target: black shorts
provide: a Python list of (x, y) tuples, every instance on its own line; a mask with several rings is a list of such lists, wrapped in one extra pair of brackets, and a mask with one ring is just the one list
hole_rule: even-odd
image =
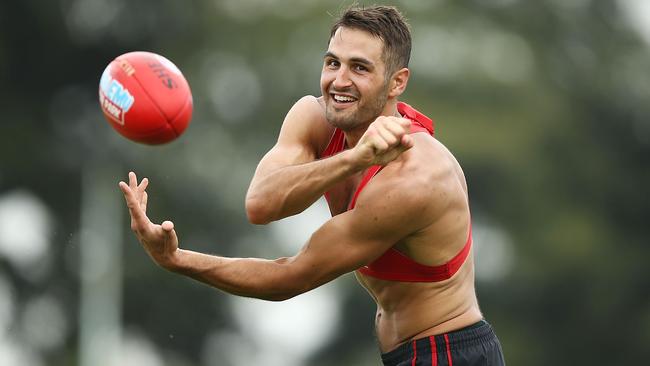
[(453, 332), (422, 338), (404, 343), (394, 350), (381, 355), (384, 366), (482, 366), (486, 365), (493, 366), (505, 365), (502, 349), (499, 341), (491, 326), (488, 322), (482, 320), (477, 323)]

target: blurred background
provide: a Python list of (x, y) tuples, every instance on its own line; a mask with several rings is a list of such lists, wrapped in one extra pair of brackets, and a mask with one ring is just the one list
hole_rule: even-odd
[[(351, 274), (284, 303), (235, 298), (154, 266), (129, 231), (128, 216), (117, 184), (131, 170), (150, 178), (149, 216), (156, 221), (173, 219), (184, 248), (228, 256), (276, 258), (293, 254), (329, 216), (322, 200), (301, 215), (260, 228), (246, 223), (244, 194), (259, 159), (273, 145), (286, 111), (304, 94), (319, 95), (320, 70), (331, 23), (349, 1), (230, 0), (190, 1), (25, 0), (0, 2), (0, 366), (79, 366), (380, 365), (373, 332), (374, 304)], [(412, 78), (403, 100), (435, 119), (438, 138), (456, 154), (467, 175), (475, 224), (477, 292), (482, 310), (499, 335), (509, 365), (603, 365), (646, 364), (650, 359), (649, 170), (650, 146), (650, 0), (405, 0), (394, 2), (410, 21), (413, 33)], [(169, 58), (185, 73), (194, 94), (194, 117), (186, 133), (174, 143), (154, 147), (136, 144), (119, 136), (103, 118), (97, 101), (99, 77), (112, 58), (135, 49), (156, 52)]]

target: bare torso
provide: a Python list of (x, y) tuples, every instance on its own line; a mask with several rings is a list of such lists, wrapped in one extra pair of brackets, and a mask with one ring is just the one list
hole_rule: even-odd
[[(436, 208), (422, 213), (431, 216), (429, 225), (395, 243), (394, 248), (421, 264), (434, 266), (446, 263), (458, 253), (467, 241), (470, 224), (470, 216), (465, 177), (456, 159), (439, 141), (424, 133), (414, 133), (415, 146), (389, 165), (394, 165), (378, 174), (398, 174), (406, 179), (417, 179), (422, 181), (422, 190), (427, 193), (424, 199), (431, 200), (431, 206)], [(482, 318), (475, 295), (473, 254), (469, 256), (458, 272), (452, 278), (439, 282), (402, 282), (381, 280), (356, 272), (356, 277), (377, 303), (376, 330), (382, 352), (389, 351), (409, 340), (447, 332), (475, 323)], [(345, 211), (364, 174), (356, 174), (328, 190), (330, 210), (333, 216)], [(437, 200), (445, 201), (444, 209), (440, 209)]]

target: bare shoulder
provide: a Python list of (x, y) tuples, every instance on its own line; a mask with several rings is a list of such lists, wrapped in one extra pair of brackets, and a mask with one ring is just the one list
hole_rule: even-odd
[(466, 185), (464, 176), (459, 164), (449, 150), (441, 143), (430, 136), (423, 134), (413, 134), (415, 145), (403, 154), (399, 158), (385, 166), (362, 192), (358, 198), (357, 205), (371, 204), (375, 209), (384, 209), (395, 210), (400, 213), (395, 219), (413, 226), (413, 231), (426, 227), (441, 217), (450, 206), (463, 205), (467, 200)]
[(425, 180), (433, 185), (447, 184), (456, 188), (460, 185), (465, 195), (467, 194), (467, 188), (464, 174), (460, 164), (450, 150), (440, 141), (425, 134), (416, 134), (412, 136), (417, 140), (413, 150), (406, 156), (408, 163), (407, 167), (415, 170), (417, 176), (422, 176)]
[(285, 118), (280, 134), (279, 141), (289, 138), (293, 138), (297, 135), (302, 137), (305, 141), (314, 147), (318, 152), (322, 151), (329, 140), (334, 128), (326, 121), (324, 105), (321, 97), (315, 97), (311, 95), (306, 95), (299, 99), (292, 107)]
[(299, 113), (303, 113), (309, 116), (314, 117), (320, 117), (324, 118), (324, 106), (322, 101), (322, 97), (316, 97), (312, 95), (306, 95), (297, 100), (292, 109)]

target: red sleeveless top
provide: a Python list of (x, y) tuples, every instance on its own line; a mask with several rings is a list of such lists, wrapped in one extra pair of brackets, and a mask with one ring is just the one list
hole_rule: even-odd
[[(437, 282), (451, 278), (460, 268), (468, 256), (470, 251), (472, 241), (471, 225), (466, 243), (459, 253), (448, 262), (437, 266), (429, 266), (420, 264), (393, 248), (389, 249), (373, 262), (357, 270), (365, 275), (385, 280), (407, 282)], [(403, 117), (412, 120), (410, 133), (425, 132), (433, 136), (434, 132), (433, 121), (407, 104), (400, 101), (397, 106), (398, 111)], [(340, 152), (346, 148), (345, 136), (342, 130), (336, 129), (328, 145), (322, 154), (324, 158)], [(357, 199), (362, 190), (369, 182), (383, 167), (376, 165), (368, 168), (352, 198), (347, 210), (353, 209)], [(325, 196), (329, 201), (329, 195), (326, 191)]]

